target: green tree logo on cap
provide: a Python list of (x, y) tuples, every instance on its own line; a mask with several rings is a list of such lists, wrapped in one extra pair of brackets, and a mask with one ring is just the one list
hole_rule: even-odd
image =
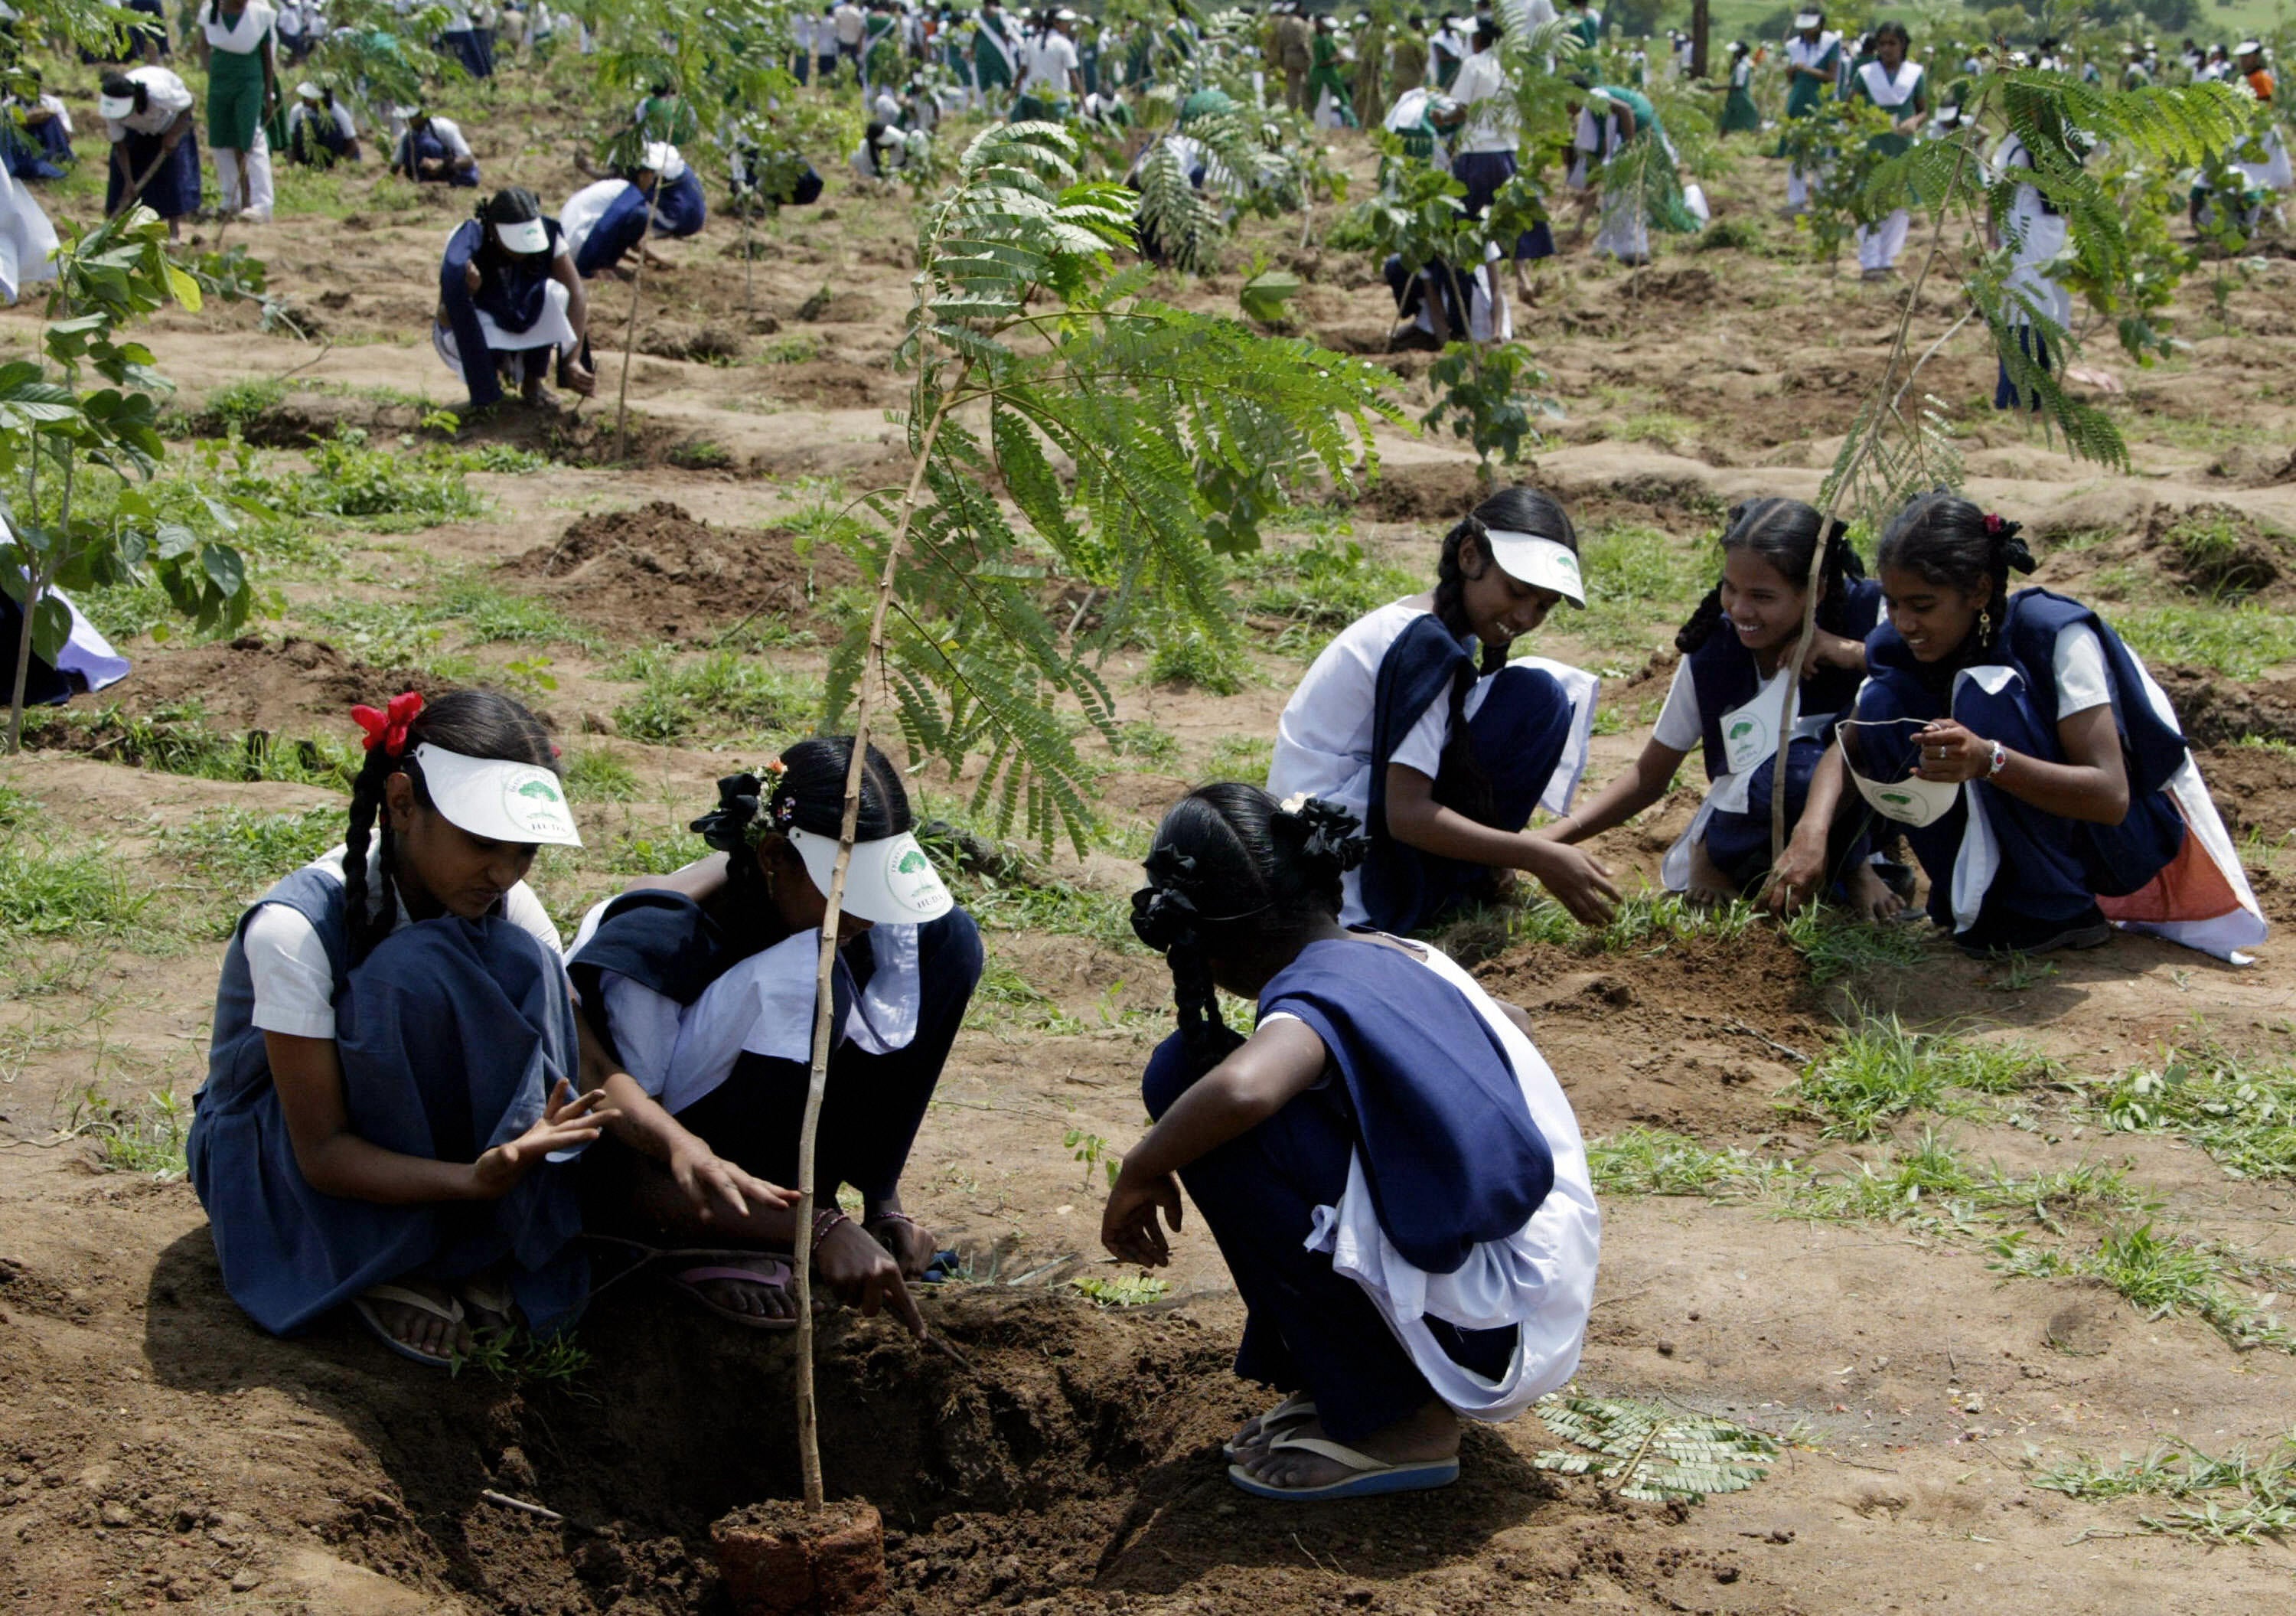
[(906, 874), (914, 874), (927, 870), (930, 865), (922, 851), (913, 849), (906, 853), (896, 862), (894, 868), (897, 873)]
[(562, 800), (560, 793), (550, 783), (539, 779), (530, 780), (516, 788), (517, 794), (538, 800), (555, 804)]

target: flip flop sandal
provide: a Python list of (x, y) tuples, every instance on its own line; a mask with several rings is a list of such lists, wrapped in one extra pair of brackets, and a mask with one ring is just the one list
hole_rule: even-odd
[(459, 1300), (443, 1306), (431, 1298), (406, 1287), (388, 1284), (373, 1286), (352, 1300), (353, 1310), (370, 1333), (398, 1356), (430, 1367), (452, 1370), (455, 1366), (452, 1357), (425, 1352), (398, 1339), (382, 1322), (374, 1304), (385, 1303), (411, 1308), (455, 1325), (463, 1324), (466, 1316)]
[[(1273, 1440), (1279, 1440), (1316, 1417), (1316, 1407), (1313, 1399), (1295, 1391), (1259, 1416), (1259, 1433)], [(1225, 1456), (1234, 1459), (1238, 1456), (1238, 1444), (1232, 1440), (1223, 1444), (1222, 1452)]]
[(1353, 1472), (1340, 1481), (1313, 1488), (1280, 1488), (1262, 1481), (1239, 1465), (1231, 1465), (1228, 1473), (1232, 1483), (1244, 1492), (1259, 1497), (1284, 1501), (1325, 1501), (1439, 1489), (1456, 1482), (1460, 1470), (1457, 1458), (1391, 1464), (1325, 1439), (1293, 1437), (1276, 1440), (1271, 1446), (1271, 1454), (1304, 1453), (1332, 1460)]
[(708, 1265), (679, 1270), (668, 1276), (669, 1282), (703, 1308), (726, 1321), (746, 1328), (769, 1332), (793, 1331), (797, 1323), (795, 1317), (770, 1317), (733, 1309), (710, 1300), (700, 1286), (711, 1282), (743, 1283), (779, 1290), (786, 1298), (792, 1271), (787, 1262), (779, 1258), (735, 1251), (705, 1253), (718, 1258), (745, 1259), (763, 1266)]

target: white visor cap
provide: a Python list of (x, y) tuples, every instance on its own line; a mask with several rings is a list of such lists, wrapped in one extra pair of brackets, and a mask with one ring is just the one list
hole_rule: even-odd
[[(914, 834), (906, 833), (854, 845), (843, 896), (843, 913), (879, 924), (919, 924), (939, 919), (954, 909), (955, 902)], [(832, 883), (840, 839), (791, 826), (786, 833), (817, 889), (826, 897)]]
[(644, 146), (640, 167), (653, 171), (664, 183), (674, 183), (685, 174), (686, 165), (676, 147), (668, 142), (652, 142)]
[(1818, 28), (1822, 25), (1822, 13), (1815, 12), (1804, 12), (1797, 14), (1794, 19), (1794, 26), (1796, 29), (1805, 31)]
[(427, 742), (417, 745), (413, 755), (434, 808), (452, 824), (474, 837), (518, 845), (543, 844), (578, 847), (583, 845), (559, 777), (550, 769), (529, 764), (464, 756)]
[(497, 240), (507, 251), (522, 255), (530, 255), (544, 252), (549, 245), (548, 233), (543, 220), (537, 218), (512, 223), (496, 223), (492, 227)]
[(296, 94), (300, 99), (315, 102), (322, 100), (322, 89), (316, 82), (307, 80), (299, 83), (297, 86)]
[(98, 101), (99, 114), (107, 119), (115, 121), (124, 119), (134, 113), (135, 106), (133, 97), (118, 97), (100, 94)]
[(1586, 603), (1579, 557), (1567, 546), (1552, 538), (1518, 531), (1488, 529), (1483, 536), (1493, 561), (1510, 577), (1521, 583), (1555, 592), (1575, 607), (1583, 610)]

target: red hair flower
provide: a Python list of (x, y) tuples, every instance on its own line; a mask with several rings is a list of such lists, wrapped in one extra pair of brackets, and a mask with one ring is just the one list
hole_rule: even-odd
[(2005, 519), (1997, 513), (1988, 513), (1983, 519), (1984, 532), (1990, 537), (2000, 537), (2006, 525)]
[(419, 692), (409, 691), (391, 698), (385, 711), (361, 704), (354, 707), (351, 714), (365, 732), (364, 749), (371, 752), (380, 742), (387, 755), (396, 758), (404, 754), (409, 725), (423, 710), (423, 699)]

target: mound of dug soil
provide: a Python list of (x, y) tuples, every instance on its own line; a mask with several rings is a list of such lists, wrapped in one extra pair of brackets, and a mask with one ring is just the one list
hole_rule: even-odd
[(1798, 1074), (1796, 1064), (1779, 1046), (1815, 1056), (1827, 1036), (1819, 995), (1809, 981), (1807, 962), (1772, 928), (1763, 924), (1732, 940), (1706, 936), (1666, 939), (1637, 948), (1587, 956), (1546, 944), (1529, 945), (1480, 967), (1477, 973), (1489, 992), (1528, 1011), (1541, 1050), (1565, 1084), (1582, 1128), (1592, 1136), (1638, 1122), (1712, 1139), (1767, 1135), (1780, 1125), (1771, 1098)]
[(2296, 742), (2296, 677), (2284, 676), (2240, 686), (2209, 670), (2177, 667), (2152, 669), (2154, 676), (2172, 700), (2187, 736), (2196, 746), (2222, 746), (2248, 736)]
[(742, 619), (777, 619), (795, 624), (810, 622), (825, 591), (858, 582), (858, 571), (844, 554), (824, 546), (801, 555), (797, 536), (783, 528), (757, 531), (713, 528), (674, 504), (658, 501), (630, 510), (592, 514), (571, 522), (556, 544), (537, 547), (506, 564), (510, 572), (538, 581), (541, 592), (575, 613), (626, 632), (637, 631), (673, 638), (705, 638)]

